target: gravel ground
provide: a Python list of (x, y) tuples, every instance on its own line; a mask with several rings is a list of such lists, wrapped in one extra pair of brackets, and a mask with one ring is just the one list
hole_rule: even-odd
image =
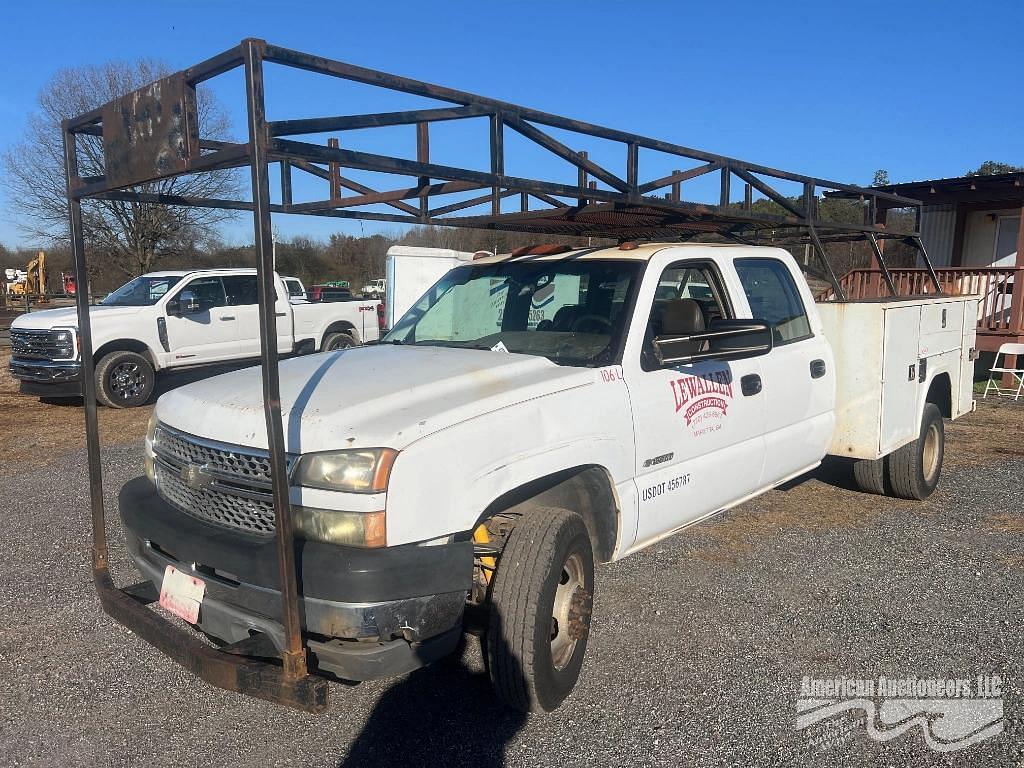
[[(847, 468), (833, 463), (806, 480), (770, 494), (612, 566), (599, 568), (594, 628), (581, 683), (572, 697), (554, 715), (526, 717), (502, 711), (491, 697), (475, 642), (461, 657), (392, 681), (332, 686), (333, 707), (323, 716), (305, 715), (209, 688), (102, 614), (89, 582), (85, 458), (78, 450), (46, 469), (0, 468), (0, 492), (7, 501), (0, 567), (0, 664), (6, 693), (0, 699), (0, 765), (170, 766), (577, 765), (1023, 765), (1020, 682), (1024, 680), (1021, 594), (1024, 588), (1020, 491), (1024, 457), (1013, 449), (970, 461), (950, 461), (940, 492), (924, 504), (901, 502), (846, 491)], [(799, 732), (795, 727), (796, 699), (802, 677), (972, 676), (995, 673), (1004, 678), (1005, 733), (962, 751), (942, 754), (929, 750), (918, 727), (884, 744), (871, 741), (852, 716)], [(119, 485), (140, 473), (139, 447), (130, 445), (104, 448), (111, 509)], [(122, 549), (119, 524), (110, 523), (114, 575), (122, 585), (136, 579)], [(958, 445), (954, 427), (948, 450), (954, 456)]]

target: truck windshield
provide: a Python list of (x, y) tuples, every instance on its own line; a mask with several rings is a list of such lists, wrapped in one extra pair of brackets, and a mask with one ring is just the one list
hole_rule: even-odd
[(514, 261), (477, 266), (459, 267), (444, 275), (401, 319), (382, 342), (388, 343), (459, 347), (542, 356), (562, 365), (595, 366), (614, 363), (626, 325), (632, 288), (640, 273), (640, 261), (586, 260), (563, 260), (551, 261)]
[(181, 278), (177, 276), (140, 276), (127, 283), (106, 296), (100, 303), (106, 306), (150, 306), (156, 304)]

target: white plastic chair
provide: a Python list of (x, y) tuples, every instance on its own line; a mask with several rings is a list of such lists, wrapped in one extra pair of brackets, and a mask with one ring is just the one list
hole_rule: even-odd
[[(1001, 345), (997, 353), (993, 366), (990, 370), (989, 378), (983, 395), (984, 399), (991, 390), (1001, 397), (1012, 397), (1016, 402), (1024, 392), (1024, 344), (1005, 343)], [(1016, 383), (1006, 388), (996, 381), (998, 375), (999, 381), (1004, 374), (1009, 374)], [(1005, 367), (1007, 354), (1016, 356), (1014, 368)], [(1001, 355), (1003, 359), (1003, 367), (1000, 367), (999, 362)]]

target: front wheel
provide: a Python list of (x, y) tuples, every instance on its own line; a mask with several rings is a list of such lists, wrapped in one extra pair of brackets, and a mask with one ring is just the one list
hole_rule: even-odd
[(155, 371), (148, 359), (141, 355), (130, 351), (117, 351), (104, 356), (99, 362), (95, 369), (96, 390), (97, 400), (105, 406), (116, 408), (125, 408), (141, 406), (149, 400), (155, 386)]
[(927, 402), (923, 412), (919, 438), (898, 449), (890, 455), (888, 463), (888, 476), (893, 495), (899, 498), (922, 500), (931, 495), (938, 485), (944, 454), (944, 427), (941, 413), (935, 404)]
[(489, 673), (497, 694), (509, 706), (525, 712), (554, 711), (573, 690), (582, 668), (589, 633), (594, 583), (594, 560), (589, 534), (579, 515), (561, 508), (538, 508), (525, 514), (510, 534), (500, 557), (491, 590), (490, 615), (485, 642)]

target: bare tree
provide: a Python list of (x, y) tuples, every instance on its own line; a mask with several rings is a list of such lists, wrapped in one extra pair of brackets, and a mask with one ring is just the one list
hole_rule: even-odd
[[(20, 230), (30, 237), (60, 244), (68, 242), (68, 217), (60, 124), (63, 119), (76, 116), (169, 74), (171, 70), (159, 61), (144, 59), (133, 62), (114, 61), (102, 65), (63, 69), (38, 93), (38, 110), (30, 116), (24, 137), (3, 154), (8, 196)], [(83, 205), (83, 220), (87, 247), (98, 250), (104, 257), (92, 263), (130, 277), (151, 270), (156, 260), (180, 253), (200, 235), (234, 214), (230, 211), (166, 206), (131, 202), (90, 200)], [(211, 197), (236, 197), (240, 191), (239, 176), (229, 170), (158, 181), (135, 188), (142, 192)], [(209, 91), (200, 88), (197, 95), (200, 129), (204, 138), (228, 140), (229, 121)], [(78, 146), (81, 176), (103, 175), (102, 143), (100, 137), (82, 136)]]

